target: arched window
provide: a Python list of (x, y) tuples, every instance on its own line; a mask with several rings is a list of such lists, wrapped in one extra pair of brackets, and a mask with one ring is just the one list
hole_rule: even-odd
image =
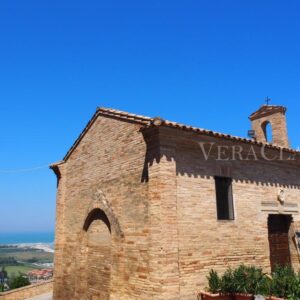
[(268, 143), (272, 143), (273, 141), (272, 127), (270, 122), (269, 121), (265, 121), (262, 125), (262, 129), (264, 133), (265, 139), (266, 142)]

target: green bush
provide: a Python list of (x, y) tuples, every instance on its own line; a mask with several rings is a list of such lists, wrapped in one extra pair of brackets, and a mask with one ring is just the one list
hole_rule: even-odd
[(299, 274), (298, 274), (292, 286), (291, 286), (289, 291), (288, 294), (287, 300), (299, 300), (300, 298), (300, 278)]
[(254, 266), (249, 266), (241, 265), (235, 269), (234, 268), (232, 281), (233, 281), (233, 293), (250, 294), (254, 295), (259, 294), (266, 295), (268, 292), (267, 279), (261, 268), (258, 268)]
[(233, 270), (230, 268), (228, 268), (225, 272), (221, 278), (221, 293), (226, 294), (230, 294), (234, 293), (234, 281)]
[(293, 298), (298, 299), (300, 299), (300, 279), (298, 274), (296, 274), (292, 268), (288, 266), (277, 266), (273, 272), (272, 273), (272, 280), (270, 286), (270, 291), (272, 295), (279, 297), (293, 299)]
[(210, 293), (219, 293), (221, 289), (221, 280), (218, 274), (215, 270), (211, 269), (209, 273), (209, 276), (207, 276), (208, 282), (209, 289), (208, 287), (208, 289)]
[(18, 276), (14, 277), (11, 278), (9, 284), (10, 289), (14, 289), (22, 287), (29, 285), (30, 285), (30, 280), (29, 282), (28, 278), (24, 277), (23, 275), (19, 274)]
[(268, 296), (270, 295), (291, 300), (300, 300), (300, 274), (296, 274), (291, 267), (286, 266), (284, 267), (279, 266), (275, 268), (274, 272), (272, 272), (272, 276), (265, 274), (262, 269), (254, 266), (249, 266), (241, 265), (234, 269), (228, 268), (221, 277), (215, 270), (211, 270), (208, 277), (209, 292), (214, 293), (230, 294), (237, 293)]
[(300, 298), (300, 274), (297, 274), (295, 278), (290, 286), (289, 290), (287, 294), (288, 294), (287, 298), (290, 300), (299, 300)]
[(249, 268), (248, 266), (249, 274), (249, 293), (255, 295), (259, 295), (257, 294), (264, 295), (268, 295), (269, 289), (269, 279), (260, 267), (250, 266)]
[(234, 292), (237, 293), (249, 293), (249, 278), (248, 269), (245, 265), (241, 265), (233, 271), (233, 278)]

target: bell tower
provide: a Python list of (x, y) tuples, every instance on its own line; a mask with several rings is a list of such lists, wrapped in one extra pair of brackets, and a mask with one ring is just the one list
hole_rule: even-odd
[[(250, 115), (249, 119), (251, 120), (252, 124), (252, 128), (255, 133), (255, 138), (258, 142), (269, 143), (273, 144), (280, 147), (289, 148), (289, 144), (287, 131), (286, 118), (286, 111), (287, 111), (286, 107), (282, 106), (268, 105), (268, 104), (260, 107), (257, 111)], [(268, 135), (267, 129), (269, 125), (271, 132), (271, 136)]]

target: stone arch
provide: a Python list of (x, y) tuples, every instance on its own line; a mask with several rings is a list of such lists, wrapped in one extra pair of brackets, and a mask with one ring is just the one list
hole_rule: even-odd
[(85, 231), (86, 263), (87, 268), (86, 271), (86, 278), (87, 284), (85, 294), (85, 298), (93, 300), (108, 300), (110, 297), (111, 269), (112, 255), (112, 244), (110, 223), (105, 213), (100, 208), (94, 208), (85, 219), (83, 231)]
[(109, 220), (111, 226), (111, 230), (114, 235), (119, 238), (123, 238), (124, 234), (122, 230), (118, 220), (110, 204), (102, 190), (98, 189), (94, 193), (88, 207), (86, 211), (85, 216), (87, 216), (95, 209), (99, 209), (103, 211), (106, 215), (108, 220)]
[(78, 236), (78, 244), (76, 258), (76, 277), (75, 300), (109, 299), (116, 271), (119, 263), (116, 257), (123, 239), (124, 235), (117, 218), (110, 204), (102, 191), (98, 189), (93, 194), (85, 212), (81, 230)]

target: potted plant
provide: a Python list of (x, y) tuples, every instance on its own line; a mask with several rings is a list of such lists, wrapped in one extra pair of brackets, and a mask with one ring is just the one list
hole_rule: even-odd
[(270, 288), (271, 276), (266, 273), (264, 273), (263, 274), (262, 269), (258, 269), (258, 275), (256, 281), (254, 292), (255, 297), (254, 300), (266, 300), (269, 298), (267, 297), (270, 293)]
[(297, 275), (291, 267), (287, 266), (277, 266), (272, 273), (272, 279), (270, 285), (270, 295), (269, 299), (272, 300), (285, 300), (283, 299), (294, 300), (299, 299), (300, 294), (300, 290), (299, 285), (300, 287), (299, 275)]
[(290, 289), (289, 294), (287, 299), (290, 300), (296, 300), (300, 299), (300, 274), (299, 272), (296, 276), (296, 278), (291, 288)]
[(225, 272), (222, 277), (221, 280), (221, 293), (224, 294), (231, 295), (230, 297), (234, 299), (233, 295), (234, 291), (234, 285), (233, 270), (229, 267)]
[(250, 266), (249, 268), (248, 266), (249, 280), (249, 287), (248, 291), (255, 296), (256, 299), (263, 299), (269, 294), (270, 286), (270, 279), (267, 274), (263, 272), (262, 268), (258, 267)]
[(212, 300), (210, 299), (219, 300), (233, 300), (233, 296), (228, 293), (226, 289), (230, 286), (230, 281), (229, 279), (230, 275), (228, 271), (226, 271), (222, 278), (221, 278), (215, 270), (211, 270), (208, 277), (207, 276), (208, 282), (208, 291), (203, 291), (198, 294), (198, 299), (205, 300)]
[(234, 282), (234, 287), (235, 299), (240, 300), (253, 300), (254, 298), (259, 299), (264, 299), (264, 296), (269, 294), (269, 283), (268, 279), (262, 269), (254, 266), (249, 266), (241, 265), (234, 270), (233, 280)]
[(238, 300), (252, 300), (254, 297), (252, 292), (253, 292), (252, 286), (253, 284), (251, 281), (251, 272), (252, 270), (248, 267), (244, 265), (241, 265), (233, 271), (233, 280), (235, 299)]

